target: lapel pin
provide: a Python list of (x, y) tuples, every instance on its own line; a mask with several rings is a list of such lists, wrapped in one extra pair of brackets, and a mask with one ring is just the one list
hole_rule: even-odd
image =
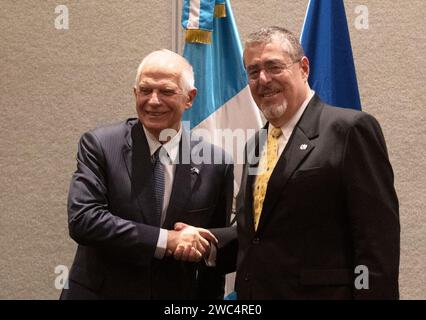
[(300, 150), (306, 150), (308, 146), (306, 145), (308, 144), (303, 144), (301, 145), (300, 146)]
[(191, 169), (190, 169), (192, 174), (197, 174), (198, 176), (199, 172), (199, 169), (195, 167), (191, 167)]

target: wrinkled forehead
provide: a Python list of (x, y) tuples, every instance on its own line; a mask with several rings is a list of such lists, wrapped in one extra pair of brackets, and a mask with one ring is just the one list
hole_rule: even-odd
[(244, 51), (244, 63), (246, 67), (252, 64), (256, 64), (262, 62), (275, 60), (279, 60), (285, 62), (290, 59), (290, 55), (287, 50), (283, 47), (281, 43), (274, 41), (272, 42), (258, 42), (247, 45)]

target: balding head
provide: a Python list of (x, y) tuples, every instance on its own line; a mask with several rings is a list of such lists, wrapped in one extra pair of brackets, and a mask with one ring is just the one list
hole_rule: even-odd
[(161, 49), (163, 50), (154, 51), (149, 54), (143, 59), (138, 68), (135, 83), (135, 89), (138, 86), (142, 72), (148, 73), (154, 69), (157, 73), (160, 69), (168, 73), (172, 72), (176, 74), (179, 78), (181, 88), (184, 92), (188, 92), (194, 89), (194, 77), (193, 68), (185, 58), (171, 51), (166, 49)]

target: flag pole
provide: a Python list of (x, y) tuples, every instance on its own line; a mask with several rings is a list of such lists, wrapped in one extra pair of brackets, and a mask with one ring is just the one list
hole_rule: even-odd
[(182, 48), (181, 43), (182, 33), (180, 25), (181, 21), (181, 16), (182, 0), (172, 0), (171, 3), (171, 12), (172, 16), (171, 23), (171, 50), (179, 54), (182, 54)]

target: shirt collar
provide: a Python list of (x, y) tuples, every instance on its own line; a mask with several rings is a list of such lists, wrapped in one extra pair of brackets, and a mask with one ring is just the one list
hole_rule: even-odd
[(172, 137), (169, 141), (163, 144), (160, 143), (154, 135), (152, 135), (143, 125), (143, 129), (145, 133), (150, 151), (150, 155), (152, 156), (158, 148), (162, 146), (166, 151), (168, 155), (172, 162), (176, 159), (179, 149), (179, 144), (181, 139), (182, 133), (182, 126), (180, 126), (180, 128), (176, 135)]
[[(302, 104), (301, 106), (298, 110), (289, 121), (282, 126), (281, 125), (281, 129), (283, 133), (284, 138), (287, 140), (289, 139), (296, 125), (300, 119), (307, 106), (314, 95), (316, 93), (312, 90), (310, 90), (310, 92), (308, 96)], [(269, 125), (268, 129), (271, 129), (272, 127), (271, 123), (269, 123)]]

